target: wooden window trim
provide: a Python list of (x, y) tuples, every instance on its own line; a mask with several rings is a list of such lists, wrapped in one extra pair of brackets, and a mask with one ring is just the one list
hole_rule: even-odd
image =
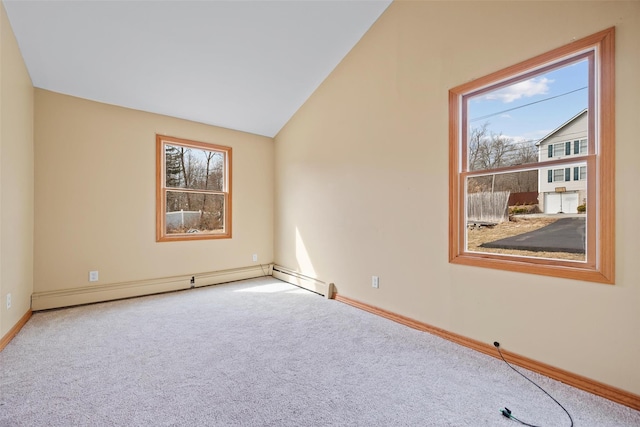
[[(615, 28), (612, 27), (535, 57), (453, 88), (449, 92), (449, 259), (450, 263), (609, 284), (615, 283), (615, 182), (615, 65), (614, 50)], [(465, 245), (464, 180), (465, 174), (460, 166), (466, 163), (466, 150), (462, 150), (461, 143), (467, 137), (462, 125), (467, 122), (462, 106), (464, 94), (475, 93), (484, 90), (495, 89), (497, 83), (506, 81), (518, 76), (526, 78), (548, 67), (554, 67), (563, 62), (562, 58), (571, 57), (570, 62), (582, 52), (594, 54), (590, 76), (594, 76), (588, 102), (590, 114), (595, 114), (589, 125), (588, 134), (598, 138), (589, 138), (589, 154), (579, 158), (585, 158), (590, 169), (595, 171), (595, 178), (587, 187), (587, 236), (587, 259), (585, 263), (580, 263), (539, 258), (527, 258), (486, 253), (466, 252)], [(552, 162), (545, 162), (544, 166), (554, 166)]]
[[(156, 242), (204, 240), (219, 239), (228, 239), (232, 238), (232, 148), (225, 146), (173, 137), (156, 134)], [(215, 151), (224, 152), (225, 156), (224, 179), (225, 187), (223, 191), (218, 193), (224, 194), (225, 199), (225, 229), (223, 233), (194, 233), (166, 234), (166, 200), (165, 164), (164, 149), (165, 143), (193, 148)]]

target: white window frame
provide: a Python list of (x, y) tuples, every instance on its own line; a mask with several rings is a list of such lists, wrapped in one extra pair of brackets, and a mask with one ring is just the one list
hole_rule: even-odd
[(553, 146), (553, 157), (556, 158), (561, 157), (565, 157), (566, 155), (566, 142), (560, 142), (558, 143), (554, 143)]
[[(563, 169), (553, 169), (553, 182), (565, 182), (565, 172), (566, 174), (565, 168), (561, 168)], [(559, 175), (559, 179), (558, 177)]]

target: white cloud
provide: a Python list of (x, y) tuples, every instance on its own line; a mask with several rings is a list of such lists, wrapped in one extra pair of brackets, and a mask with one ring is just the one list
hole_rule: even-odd
[(534, 78), (514, 84), (505, 88), (487, 94), (484, 98), (491, 100), (500, 100), (504, 103), (510, 103), (524, 97), (531, 97), (537, 95), (547, 94), (549, 90), (549, 85), (555, 81), (544, 77), (539, 78)]
[(505, 135), (505, 137), (512, 139), (515, 143), (530, 142), (536, 142), (551, 132), (551, 130), (544, 130), (540, 129), (542, 130), (537, 130), (528, 132), (518, 135)]
[(529, 138), (528, 138), (524, 136), (507, 136), (507, 138), (511, 138), (514, 143), (519, 143), (529, 141)]

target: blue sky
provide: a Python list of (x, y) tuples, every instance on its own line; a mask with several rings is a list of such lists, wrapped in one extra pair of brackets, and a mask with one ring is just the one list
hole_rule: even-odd
[[(510, 137), (517, 141), (528, 140), (537, 141), (587, 107), (588, 99), (588, 62), (587, 59), (538, 75), (533, 78), (470, 99), (467, 107), (470, 128), (478, 127), (489, 121), (488, 130)], [(548, 98), (564, 95), (553, 99)], [(562, 95), (571, 91), (575, 92)]]

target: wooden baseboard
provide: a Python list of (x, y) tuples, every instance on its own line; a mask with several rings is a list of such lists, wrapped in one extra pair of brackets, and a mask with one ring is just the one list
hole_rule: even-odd
[[(502, 354), (506, 360), (513, 364), (538, 373), (577, 388), (629, 407), (636, 410), (640, 410), (640, 396), (612, 386), (548, 365), (508, 351), (502, 350)], [(394, 321), (409, 327), (432, 334), (496, 358), (500, 358), (494, 346), (447, 331), (367, 304), (363, 303), (335, 293), (334, 298), (338, 301)]]
[(32, 310), (30, 308), (21, 318), (0, 340), (0, 353), (17, 334), (30, 318), (32, 314)]

